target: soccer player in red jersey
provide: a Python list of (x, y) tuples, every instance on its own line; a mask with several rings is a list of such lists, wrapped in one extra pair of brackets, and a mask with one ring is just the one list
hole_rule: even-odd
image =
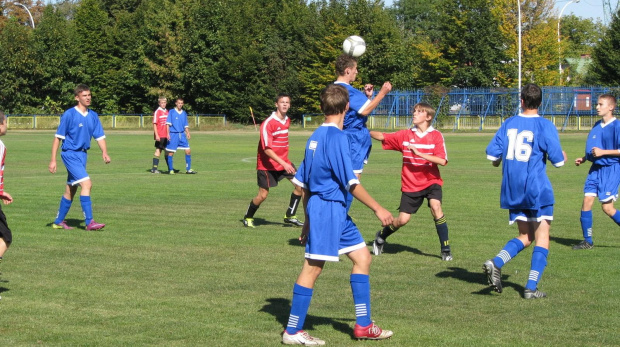
[(167, 103), (167, 99), (164, 97), (160, 97), (158, 101), (159, 107), (154, 113), (153, 118), (153, 125), (155, 145), (155, 150), (153, 158), (153, 162), (152, 166), (151, 173), (155, 174), (159, 174), (158, 168), (159, 160), (161, 154), (165, 149), (168, 142), (168, 135), (166, 122), (168, 114), (168, 111), (166, 107)]
[[(12, 233), (7, 224), (6, 218), (0, 207), (0, 264), (2, 261), (3, 255), (10, 245), (12, 241)], [(4, 166), (6, 154), (6, 148), (3, 142), (0, 140), (0, 198), (6, 206), (7, 205), (13, 202), (13, 198), (8, 192), (4, 191), (4, 179), (3, 181)], [(7, 130), (6, 115), (0, 110), (0, 136), (5, 135)]]
[[(259, 188), (257, 196), (252, 199), (249, 205), (243, 220), (244, 226), (254, 228), (254, 214), (260, 206), (266, 199), (269, 193), (269, 189), (278, 185), (279, 181), (286, 178), (290, 181), (293, 179), (296, 172), (296, 167), (288, 160), (289, 142), (288, 136), (289, 132), (290, 120), (286, 115), (290, 107), (290, 96), (286, 94), (279, 94), (276, 98), (275, 106), (276, 110), (265, 120), (261, 123), (260, 130), (260, 139), (257, 152), (257, 181)], [(303, 222), (297, 219), (295, 214), (301, 200), (302, 190), (300, 187), (294, 185), (294, 190), (291, 194), (290, 203), (288, 208), (284, 217), (284, 222), (290, 224), (297, 226), (303, 226)]]
[(371, 137), (382, 142), (383, 149), (402, 152), (403, 158), (401, 186), (402, 192), (398, 218), (390, 225), (377, 232), (373, 247), (373, 253), (378, 256), (382, 253), (386, 238), (410, 221), (411, 214), (415, 214), (426, 198), (435, 222), (435, 226), (440, 242), (442, 260), (449, 261), (453, 259), (449, 243), (448, 228), (446, 220), (441, 207), (442, 199), (442, 187), (443, 183), (438, 166), (445, 166), (448, 162), (444, 139), (442, 134), (431, 126), (436, 111), (427, 103), (419, 103), (414, 106), (413, 125), (411, 129), (403, 130), (393, 133), (370, 132)]

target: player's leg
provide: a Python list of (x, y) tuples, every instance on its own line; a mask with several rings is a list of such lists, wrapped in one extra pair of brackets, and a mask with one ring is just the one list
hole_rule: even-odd
[(81, 188), (80, 193), (80, 202), (85, 218), (86, 230), (97, 230), (102, 229), (106, 224), (98, 223), (93, 219), (93, 213), (91, 197), (90, 197), (92, 186), (92, 182), (90, 179), (86, 179), (86, 180), (79, 182)]
[(326, 343), (322, 340), (312, 337), (307, 332), (303, 331), (303, 327), (312, 298), (314, 285), (324, 266), (325, 262), (321, 260), (305, 259), (301, 272), (294, 286), (290, 313), (286, 328), (283, 334), (283, 338), (282, 342), (285, 344), (321, 345)]
[(442, 190), (440, 185), (434, 185), (429, 188), (429, 192), (427, 196), (428, 202), (435, 224), (436, 230), (440, 243), (440, 253), (443, 261), (451, 261), (453, 259), (449, 242), (449, 235), (447, 222), (444, 214), (442, 210)]
[(405, 193), (404, 191), (401, 195), (401, 199), (399, 209), (400, 212), (398, 217), (394, 220), (392, 224), (384, 227), (376, 233), (374, 242), (373, 243), (373, 254), (378, 255), (382, 254), (386, 239), (400, 228), (408, 223), (412, 214), (415, 214), (423, 202), (424, 197), (417, 193)]
[(580, 222), (582, 233), (584, 239), (578, 244), (572, 247), (575, 249), (588, 249), (592, 248), (593, 244), (592, 233), (593, 220), (592, 215), (592, 207), (595, 200), (596, 196), (595, 194), (590, 194), (586, 193), (583, 200), (580, 217)]
[(151, 173), (159, 173), (158, 169), (159, 161), (160, 156), (162, 151), (161, 141), (155, 141), (155, 150), (152, 161), (152, 166)]
[[(531, 299), (546, 297), (546, 293), (542, 292), (537, 289), (537, 286), (542, 276), (547, 264), (547, 259), (549, 251), (549, 243), (550, 221), (546, 220), (542, 220), (541, 222), (529, 222), (527, 228), (529, 233), (528, 240), (534, 239), (536, 240), (536, 244), (533, 250), (531, 262), (531, 267), (527, 283), (526, 284), (524, 294), (524, 298)], [(521, 224), (520, 226), (520, 233), (521, 231)]]
[(73, 229), (73, 227), (68, 226), (64, 220), (70, 209), (72, 202), (77, 190), (77, 185), (66, 184), (65, 191), (62, 196), (60, 200), (59, 208), (55, 219), (52, 225), (53, 229)]
[(183, 137), (184, 141), (183, 142), (183, 146), (182, 146), (185, 152), (186, 172), (186, 174), (196, 174), (197, 172), (192, 169), (191, 149), (190, 148), (186, 137), (184, 133)]
[(169, 175), (170, 174), (174, 174), (178, 171), (174, 169), (173, 161), (173, 157), (179, 145), (179, 134), (177, 133), (171, 133), (170, 135), (170, 139), (169, 139), (165, 149), (166, 151), (166, 161), (168, 168)]
[(295, 176), (287, 177), (287, 179), (293, 184), (294, 188), (293, 192), (291, 193), (289, 205), (286, 211), (284, 218), (284, 222), (287, 223), (292, 224), (296, 226), (303, 226), (303, 221), (301, 221), (297, 218), (296, 213), (301, 201), (302, 195), (302, 188), (292, 183), (292, 178)]

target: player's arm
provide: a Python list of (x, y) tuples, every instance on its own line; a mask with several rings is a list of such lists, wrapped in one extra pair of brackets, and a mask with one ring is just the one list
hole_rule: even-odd
[(380, 103), (383, 98), (392, 90), (392, 86), (390, 82), (385, 82), (382, 87), (378, 94), (371, 101), (365, 109), (361, 112), (358, 113), (363, 116), (368, 116)]
[(414, 145), (409, 145), (409, 149), (416, 155), (430, 162), (443, 166), (447, 165), (448, 161), (446, 159), (436, 156), (428, 154), (421, 153)]
[(51, 159), (48, 168), (50, 173), (55, 173), (57, 169), (57, 165), (56, 160), (58, 149), (60, 145), (60, 138), (56, 137), (54, 137), (53, 144), (52, 143)]
[(620, 156), (620, 150), (616, 149), (605, 150), (597, 147), (593, 147), (592, 150), (592, 154), (597, 158), (605, 156)]
[(310, 220), (307, 213), (307, 205), (310, 195), (309, 191), (305, 188), (302, 188), (302, 200), (305, 219), (303, 220), (305, 221), (303, 227), (302, 225), (302, 230), (299, 240), (303, 246), (304, 245), (305, 245), (307, 241), (308, 237)]
[(384, 227), (391, 224), (393, 222), (393, 218), (392, 214), (376, 202), (369, 194), (361, 184), (354, 184), (350, 189), (350, 193), (357, 199), (372, 210), (376, 216), (381, 222)]
[(160, 141), (160, 137), (157, 130), (157, 124), (153, 123), (153, 129), (156, 141)]
[(578, 158), (575, 159), (575, 165), (578, 166), (581, 164), (586, 162), (587, 160), (585, 156)]
[(191, 136), (190, 135), (189, 127), (187, 125), (184, 129), (186, 134), (187, 139), (189, 140)]
[(104, 161), (104, 163), (108, 164), (111, 160), (107, 152), (107, 147), (106, 143), (105, 138), (100, 138), (102, 139), (97, 140), (97, 143), (102, 152), (102, 157)]
[(384, 139), (384, 134), (382, 132), (376, 131), (370, 131), (370, 134), (371, 138), (379, 141), (383, 141)]
[(285, 161), (281, 158), (270, 148), (265, 148), (264, 153), (270, 158), (275, 161), (282, 166), (287, 173), (291, 174), (295, 174), (296, 172), (295, 168), (290, 164)]
[(7, 205), (13, 202), (13, 198), (12, 197), (8, 192), (4, 191), (0, 191), (0, 198), (3, 202), (6, 206)]

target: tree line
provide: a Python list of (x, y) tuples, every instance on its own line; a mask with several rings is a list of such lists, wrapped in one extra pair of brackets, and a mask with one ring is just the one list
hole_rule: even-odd
[[(335, 79), (334, 60), (341, 52), (341, 42), (349, 35), (361, 35), (367, 42), (367, 51), (359, 60), (358, 86), (369, 82), (379, 86), (388, 79), (399, 90), (451, 87), (485, 87), (514, 88), (517, 83), (517, 9), (513, 0), (400, 0), (388, 9), (381, 0), (68, 0), (46, 5), (40, 1), (20, 0), (33, 13), (34, 30), (27, 12), (11, 0), (0, 0), (0, 108), (9, 113), (58, 113), (74, 104), (72, 90), (77, 83), (87, 83), (93, 91), (93, 108), (101, 113), (150, 113), (156, 108), (158, 96), (183, 97), (190, 113), (224, 113), (233, 121), (250, 122), (250, 105), (260, 120), (272, 112), (275, 95), (283, 92), (291, 94), (293, 103), (292, 116), (319, 111), (317, 97), (321, 88)], [(557, 42), (557, 19), (552, 0), (524, 0), (522, 4), (523, 80), (545, 85), (620, 84), (615, 63), (618, 56), (617, 38), (620, 24), (615, 16), (609, 29), (600, 22), (566, 15), (561, 20), (561, 44)], [(591, 53), (593, 63), (588, 73), (578, 74), (565, 59)], [(558, 70), (558, 60), (565, 68), (561, 77)], [(614, 65), (613, 74), (606, 71)]]

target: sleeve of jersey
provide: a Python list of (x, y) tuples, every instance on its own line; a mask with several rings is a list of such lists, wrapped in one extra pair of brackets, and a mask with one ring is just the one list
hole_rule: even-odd
[(263, 149), (270, 148), (271, 146), (270, 147), (272, 140), (272, 132), (269, 125), (271, 124), (268, 119), (261, 124), (260, 131), (260, 137), (261, 145)]
[(157, 124), (157, 115), (159, 111), (159, 109), (155, 111), (153, 115), (153, 124)]
[(183, 124), (184, 122), (183, 127), (184, 129), (189, 127), (188, 122), (188, 116), (186, 112), (184, 111), (183, 110), (184, 115), (183, 120)]
[(173, 110), (170, 110), (168, 113), (166, 120), (166, 124), (170, 126), (172, 125), (171, 120), (171, 115)]
[(382, 142), (382, 148), (385, 150), (394, 150), (401, 151), (402, 147), (401, 146), (400, 136), (398, 136), (398, 132), (396, 133), (383, 133), (384, 139)]
[(349, 143), (346, 136), (338, 136), (333, 142), (331, 147), (334, 149), (328, 153), (329, 161), (335, 177), (340, 181), (339, 183), (345, 186), (347, 191), (350, 191), (352, 186), (360, 183), (354, 172), (351, 160)]
[(549, 159), (553, 166), (557, 167), (561, 167), (565, 164), (564, 159), (564, 155), (561, 146), (558, 133), (554, 125), (549, 121), (544, 128), (544, 137), (546, 145), (546, 149)]
[(448, 162), (448, 157), (446, 148), (445, 144), (445, 140), (442, 134), (438, 132), (437, 131), (437, 135), (435, 138), (435, 145), (433, 155), (440, 158), (444, 159)]
[(349, 88), (350, 105), (350, 109), (354, 110), (358, 113), (359, 113), (363, 112), (371, 101), (367, 97), (364, 93), (356, 89), (352, 88), (350, 90)]
[(55, 137), (59, 138), (64, 140), (66, 136), (67, 132), (69, 115), (68, 117), (68, 115), (69, 111), (65, 111), (61, 117), (60, 120), (59, 125), (56, 132)]
[(305, 159), (301, 164), (294, 177), (292, 180), (292, 183), (302, 188), (306, 189), (308, 187), (307, 186), (305, 182), (307, 181), (305, 175), (306, 177), (305, 168)]
[(97, 114), (93, 112), (93, 114), (95, 125), (93, 133), (93, 136), (97, 142), (105, 138), (105, 136), (103, 128), (101, 122), (100, 122), (98, 114)]
[(496, 161), (502, 157), (503, 150), (502, 141), (501, 137), (503, 133), (503, 127), (500, 128), (496, 133), (493, 138), (487, 146), (486, 151), (487, 159), (492, 161)]

